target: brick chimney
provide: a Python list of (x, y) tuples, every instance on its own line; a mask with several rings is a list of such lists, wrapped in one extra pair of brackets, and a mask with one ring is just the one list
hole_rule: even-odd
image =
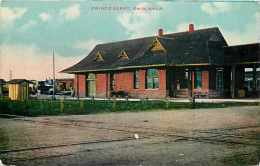
[(189, 32), (194, 32), (194, 24), (189, 24)]
[(158, 36), (163, 36), (163, 29), (161, 28), (159, 29), (158, 30)]

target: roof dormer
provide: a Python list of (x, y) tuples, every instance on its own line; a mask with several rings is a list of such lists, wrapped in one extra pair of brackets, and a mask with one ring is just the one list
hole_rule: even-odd
[(104, 61), (104, 59), (100, 51), (98, 51), (95, 56), (95, 59), (94, 60), (99, 62), (100, 61)]
[(166, 52), (166, 50), (161, 43), (157, 37), (153, 40), (151, 47), (151, 51), (154, 52)]
[(128, 60), (129, 58), (125, 50), (123, 50), (119, 53), (118, 58), (125, 60)]

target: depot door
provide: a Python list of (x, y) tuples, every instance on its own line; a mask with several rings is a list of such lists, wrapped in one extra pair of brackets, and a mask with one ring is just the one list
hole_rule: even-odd
[(87, 96), (90, 97), (95, 97), (96, 95), (96, 83), (95, 74), (91, 73), (89, 75), (88, 73), (87, 82)]

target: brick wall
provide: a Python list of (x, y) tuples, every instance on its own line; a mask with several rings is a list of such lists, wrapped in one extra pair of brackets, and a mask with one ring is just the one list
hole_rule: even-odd
[(105, 73), (100, 73), (96, 74), (96, 97), (103, 97), (101, 98), (107, 97), (108, 94), (107, 89), (108, 91), (107, 85), (109, 80), (108, 79), (108, 75)]
[[(146, 81), (145, 83), (146, 77), (146, 71), (145, 69), (141, 69), (140, 71), (139, 69), (139, 87), (138, 89), (134, 89), (133, 75), (133, 71), (125, 71), (113, 73), (115, 74), (115, 91), (124, 91), (128, 92), (129, 96), (137, 98), (162, 98), (166, 97), (167, 93), (166, 86), (166, 73), (164, 69), (159, 69), (159, 88), (155, 89), (146, 89)], [(110, 96), (110, 77), (108, 73), (96, 73), (96, 97), (100, 97), (104, 98)], [(193, 78), (193, 90), (195, 91), (199, 91), (205, 93), (209, 93), (209, 72), (207, 71), (202, 71), (202, 87), (200, 90), (198, 89), (194, 89), (194, 72), (192, 72)], [(87, 90), (86, 89), (87, 85), (86, 80), (86, 74), (78, 74), (79, 86), (79, 96), (82, 97), (86, 97)], [(75, 93), (77, 96), (77, 75), (75, 75), (74, 88), (75, 86)]]
[(124, 91), (131, 92), (131, 91), (133, 88), (133, 72), (117, 72), (119, 73), (115, 73), (115, 91)]
[[(133, 74), (133, 72), (131, 71), (118, 72), (114, 73), (115, 75), (115, 91), (124, 91), (128, 92), (131, 97), (146, 98), (146, 97), (151, 98), (164, 98), (166, 95), (166, 74), (165, 70), (161, 69), (159, 71), (159, 88), (155, 89), (145, 89), (145, 82), (146, 70), (142, 69), (144, 70), (139, 70), (139, 81), (140, 81), (138, 89), (134, 89)], [(110, 93), (110, 77), (108, 73), (96, 73), (96, 97), (103, 97), (101, 98), (109, 97)], [(80, 97), (85, 97), (86, 95), (86, 75), (84, 74), (80, 74), (78, 75), (79, 81), (79, 93)], [(77, 93), (77, 75), (75, 75), (75, 79), (74, 84), (76, 95)]]
[(192, 73), (192, 83), (193, 91), (196, 92), (208, 93), (209, 91), (209, 72), (207, 71), (202, 71), (202, 79), (201, 77), (202, 81), (202, 85), (201, 89), (195, 89), (194, 87), (195, 75), (193, 71)]
[(209, 75), (208, 71), (202, 71), (202, 91), (204, 92), (208, 92), (209, 88)]
[(162, 98), (166, 97), (166, 74), (165, 70), (161, 69), (159, 71), (159, 88), (155, 89), (146, 89), (146, 81), (145, 83), (146, 77), (146, 70), (142, 69), (144, 70), (139, 70), (139, 87), (138, 89), (134, 89), (133, 74), (133, 72), (124, 72), (116, 74), (116, 90), (123, 90), (128, 92), (131, 97), (142, 98)]
[[(79, 95), (79, 97), (86, 97), (86, 75), (84, 74), (75, 74), (74, 83), (75, 94), (76, 96)], [(79, 93), (77, 92), (79, 89)]]

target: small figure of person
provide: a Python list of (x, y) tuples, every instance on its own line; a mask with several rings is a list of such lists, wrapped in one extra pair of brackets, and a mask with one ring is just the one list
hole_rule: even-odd
[(71, 86), (70, 88), (72, 98), (73, 97), (75, 96), (74, 90)]
[(180, 90), (180, 83), (178, 79), (177, 82), (177, 90)]

